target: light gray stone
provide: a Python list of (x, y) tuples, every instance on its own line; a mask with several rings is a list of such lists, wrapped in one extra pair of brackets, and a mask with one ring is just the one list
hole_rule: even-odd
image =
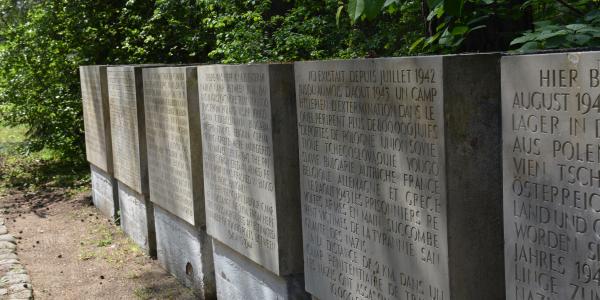
[(192, 225), (199, 227), (205, 225), (204, 210), (204, 195), (202, 177), (202, 153), (198, 102), (197, 81), (197, 73), (195, 67), (162, 67), (143, 69), (143, 77), (145, 116), (149, 178), (150, 201)]
[(31, 290), (23, 290), (21, 291), (9, 294), (8, 300), (28, 299), (32, 299), (33, 298)]
[(156, 205), (154, 206), (157, 244), (157, 255), (159, 263), (186, 286), (194, 289), (200, 299), (214, 299), (216, 294), (215, 287), (214, 267), (212, 253), (212, 246), (211, 239), (204, 230), (195, 227)]
[(8, 233), (8, 231), (6, 227), (7, 226), (1, 225), (0, 225), (0, 235), (4, 235)]
[(501, 209), (501, 191), (499, 54), (442, 56), (303, 62), (295, 63), (298, 116), (306, 289), (318, 299), (442, 299), (447, 300), (504, 299)]
[(113, 220), (118, 219), (119, 207), (117, 181), (110, 175), (93, 165), (90, 165), (91, 169), (92, 199), (93, 203), (100, 211), (104, 215)]
[(0, 260), (11, 259), (18, 259), (17, 255), (14, 253), (6, 253), (4, 254), (0, 254)]
[(18, 259), (14, 259), (13, 257), (13, 259), (9, 258), (10, 259), (4, 259), (0, 260), (0, 265), (16, 264), (20, 264), (19, 260)]
[[(25, 289), (23, 285), (25, 283), (29, 283), (30, 281), (30, 277), (26, 274), (12, 274), (7, 276), (3, 276), (0, 280), (0, 285), (5, 286), (12, 286), (19, 287), (23, 289)], [(13, 287), (9, 288), (10, 289)]]
[(119, 182), (118, 186), (120, 206), (120, 225), (125, 233), (138, 245), (142, 248), (152, 257), (156, 257), (156, 240), (154, 224), (154, 209), (152, 203), (144, 196), (131, 189), (126, 185)]
[(9, 249), (14, 250), (16, 249), (16, 245), (13, 243), (5, 241), (0, 241), (0, 249)]
[(303, 299), (310, 299), (310, 295), (304, 291), (304, 279), (302, 274), (289, 275), (283, 276), (277, 276), (270, 271), (249, 260), (244, 256), (220, 242), (213, 240), (214, 258), (217, 287), (217, 295), (219, 299), (238, 300), (280, 300)]
[(147, 158), (144, 115), (142, 70), (143, 66), (115, 66), (107, 68), (108, 94), (110, 113), (110, 123), (112, 139), (112, 146), (114, 165), (114, 177), (119, 181), (125, 184), (138, 193), (148, 196), (148, 181)]
[(0, 235), (0, 241), (5, 241), (9, 242), (16, 243), (16, 241), (15, 237), (10, 234), (2, 234), (4, 235)]
[(106, 66), (99, 66), (79, 66), (81, 86), (86, 148), (86, 157), (89, 162), (110, 175), (112, 175), (113, 170), (112, 161), (111, 136), (110, 127)]
[(198, 67), (198, 79), (203, 145), (204, 182), (207, 218), (207, 231), (213, 237), (277, 275), (297, 274), (302, 272), (303, 266), (302, 253), (298, 157), (293, 64), (257, 64), (253, 65), (207, 65)]
[(600, 147), (599, 142), (600, 136), (600, 51), (527, 55), (503, 57), (502, 64), (504, 206), (504, 226), (507, 300), (531, 299), (600, 299), (600, 240), (599, 233), (600, 191)]

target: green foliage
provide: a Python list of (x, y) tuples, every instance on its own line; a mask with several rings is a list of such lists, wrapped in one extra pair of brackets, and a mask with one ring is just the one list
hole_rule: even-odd
[(35, 152), (28, 152), (28, 148), (24, 147), (26, 129), (22, 127), (13, 128), (0, 125), (0, 190), (7, 188), (17, 188), (35, 190), (43, 188), (56, 187), (67, 187), (72, 189), (85, 185), (89, 182), (89, 168), (78, 160), (70, 160), (62, 158), (54, 151), (46, 149)]
[(28, 128), (29, 146), (33, 152), (46, 148), (58, 150), (60, 154), (70, 158), (83, 158), (83, 126), (81, 118), (81, 105), (77, 66), (97, 61), (101, 63), (111, 56), (111, 51), (116, 47), (114, 43), (117, 31), (109, 26), (117, 16), (118, 11), (111, 2), (91, 1), (84, 3), (65, 0), (39, 1), (28, 4), (27, 11), (23, 19), (3, 24), (0, 31), (3, 40), (0, 52), (0, 115), (6, 124), (13, 125), (25, 124)]
[(207, 25), (216, 35), (215, 48), (209, 54), (210, 60), (228, 63), (239, 63), (273, 61), (290, 61), (310, 59), (345, 58), (376, 56), (403, 55), (408, 53), (408, 46), (423, 32), (418, 20), (419, 3), (412, 1), (396, 7), (390, 13), (374, 22), (367, 22), (358, 26), (345, 18), (338, 18), (341, 12), (338, 0), (324, 0), (312, 1), (300, 0), (276, 7), (268, 1), (237, 1), (209, 1), (210, 16), (206, 19)]
[(593, 10), (583, 17), (578, 19), (576, 23), (567, 24), (565, 25), (557, 24), (550, 20), (537, 22), (535, 24), (535, 30), (526, 32), (520, 37), (513, 40), (510, 45), (520, 46), (516, 51), (521, 52), (528, 52), (544, 49), (587, 47), (600, 47), (600, 10)]
[[(542, 49), (598, 46), (598, 20), (600, 0), (580, 0), (573, 2), (562, 0), (422, 0), (424, 6), (429, 9), (429, 13), (423, 21), (433, 29), (427, 34), (414, 41), (410, 48), (411, 53), (435, 52), (440, 53), (454, 53), (464, 51), (508, 50), (510, 46), (519, 45), (518, 51), (530, 51)], [(378, 12), (384, 11), (391, 6), (400, 5), (407, 0), (348, 0), (348, 13), (351, 20), (367, 19), (372, 20)], [(535, 31), (528, 30), (535, 19)]]
[[(339, 18), (341, 12), (339, 0), (258, 1), (252, 0), (111, 0), (105, 1), (83, 0), (0, 0), (0, 117), (7, 125), (26, 125), (28, 151), (35, 152), (45, 148), (70, 161), (84, 161), (84, 138), (78, 66), (94, 64), (167, 63), (196, 63), (213, 62), (236, 63), (399, 55), (408, 54), (408, 47), (423, 33), (419, 18), (419, 2), (411, 1), (392, 7), (385, 16), (358, 26), (346, 18)], [(369, 18), (374, 17), (378, 11), (369, 6), (364, 10)]]

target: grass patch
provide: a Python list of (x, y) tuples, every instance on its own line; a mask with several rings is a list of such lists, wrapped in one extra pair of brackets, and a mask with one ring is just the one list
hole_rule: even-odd
[(116, 268), (121, 269), (129, 260), (143, 264), (146, 257), (143, 250), (129, 238), (125, 234), (120, 228), (109, 224), (101, 223), (95, 223), (93, 229), (91, 229), (86, 238), (83, 239), (80, 245), (79, 254), (80, 260), (101, 259), (111, 264)]
[(154, 293), (153, 293), (152, 289), (145, 287), (139, 287), (134, 290), (134, 295), (137, 299), (142, 300), (147, 300), (152, 299)]
[(73, 159), (69, 159), (63, 158), (53, 151), (45, 149), (35, 152), (28, 152), (26, 145), (26, 135), (27, 129), (24, 127), (8, 127), (0, 124), (0, 191), (12, 188), (24, 189), (34, 191), (46, 188), (58, 187), (73, 190), (73, 194), (79, 192), (89, 185), (90, 178), (87, 163)]

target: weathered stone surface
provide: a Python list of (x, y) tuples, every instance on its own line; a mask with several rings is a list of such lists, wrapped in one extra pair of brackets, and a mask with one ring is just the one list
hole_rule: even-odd
[(13, 243), (8, 242), (4, 241), (0, 241), (0, 249), (11, 249), (11, 250), (16, 248), (16, 245)]
[(23, 285), (25, 283), (31, 282), (30, 281), (30, 277), (26, 274), (10, 274), (1, 278), (0, 279), (0, 286), (4, 287), (7, 286), (11, 286), (15, 285), (15, 288), (24, 289), (25, 289)]
[(16, 254), (11, 252), (11, 253), (0, 254), (0, 260), (11, 259), (18, 259), (17, 255)]
[(154, 224), (154, 211), (152, 203), (143, 196), (130, 188), (126, 185), (118, 182), (120, 207), (120, 225), (125, 233), (148, 254), (153, 257), (156, 257), (156, 240)]
[(18, 259), (16, 252), (16, 245), (9, 241), (15, 238), (11, 235), (5, 232), (0, 243), (0, 299), (32, 299), (32, 291), (31, 280), (23, 266)]
[(503, 57), (502, 64), (504, 190), (504, 225), (507, 299), (515, 300), (528, 299), (600, 299), (600, 243), (598, 222), (600, 209), (600, 166), (600, 146), (598, 142), (600, 135), (600, 52), (578, 52)]
[(102, 214), (114, 220), (118, 217), (119, 205), (118, 196), (117, 181), (110, 175), (93, 165), (90, 165), (91, 169), (92, 199), (95, 206), (100, 210)]
[(0, 265), (9, 265), (17, 264), (21, 263), (17, 260), (19, 259), (2, 259), (4, 260), (0, 260)]
[(4, 235), (8, 233), (8, 231), (6, 227), (7, 226), (1, 225), (0, 225), (0, 235)]
[(201, 226), (205, 224), (204, 211), (204, 195), (202, 177), (202, 153), (198, 102), (197, 81), (197, 73), (195, 67), (161, 67), (143, 70), (145, 117), (148, 160), (150, 200), (157, 205), (189, 223), (195, 226)]
[(16, 243), (16, 240), (12, 235), (8, 234), (2, 234), (4, 235), (0, 235), (0, 241), (5, 241), (9, 242)]
[(193, 226), (182, 220), (165, 210), (156, 205), (154, 206), (157, 244), (157, 255), (159, 263), (186, 286), (195, 290), (201, 299), (214, 299), (216, 294), (214, 268), (212, 253), (212, 243), (210, 238), (205, 231)]
[(299, 62), (295, 64), (298, 116), (306, 289), (321, 300), (371, 297), (377, 299), (504, 299), (501, 211), (501, 192), (499, 55), (474, 55), (392, 58), (334, 61)]
[(297, 141), (297, 130), (293, 76), (293, 64), (265, 64), (261, 65), (211, 65), (198, 67), (198, 79), (203, 142), (204, 174), (208, 234), (278, 275), (301, 273), (303, 268), (301, 240), (301, 221)]
[(110, 113), (110, 123), (112, 139), (112, 146), (114, 165), (114, 177), (119, 181), (125, 184), (138, 193), (148, 195), (148, 176), (145, 132), (143, 95), (142, 66), (116, 66), (107, 68), (108, 94)]
[(106, 66), (79, 66), (81, 86), (86, 148), (86, 156), (88, 161), (105, 172), (112, 175), (113, 170), (112, 161), (111, 136), (110, 127)]
[(249, 260), (244, 256), (225, 245), (217, 241), (213, 240), (213, 247), (218, 299), (238, 300), (255, 299), (275, 300), (300, 299), (311, 299), (310, 295), (304, 291), (304, 278), (302, 274), (298, 274), (282, 276), (278, 276)]

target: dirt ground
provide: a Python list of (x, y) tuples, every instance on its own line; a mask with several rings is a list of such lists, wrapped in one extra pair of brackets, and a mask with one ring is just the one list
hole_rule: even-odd
[(157, 261), (151, 259), (125, 236), (120, 229), (103, 216), (91, 203), (89, 192), (79, 192), (71, 196), (66, 190), (54, 189), (34, 193), (15, 190), (9, 190), (0, 195), (0, 216), (4, 217), (9, 230), (18, 240), (17, 254), (31, 276), (35, 299), (194, 299), (190, 290), (183, 287), (171, 276), (158, 266)]

